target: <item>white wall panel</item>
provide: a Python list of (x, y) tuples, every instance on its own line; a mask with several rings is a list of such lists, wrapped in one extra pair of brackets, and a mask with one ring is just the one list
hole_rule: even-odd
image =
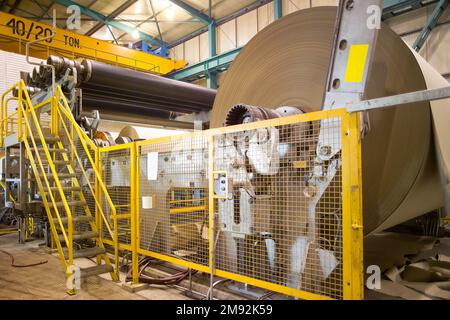
[(239, 47), (243, 46), (248, 43), (248, 41), (256, 35), (258, 31), (258, 15), (256, 9), (250, 12), (237, 18), (237, 46)]
[(181, 44), (175, 47), (170, 50), (170, 55), (171, 59), (178, 60), (184, 60), (184, 43)]
[[(23, 71), (30, 72), (33, 70), (34, 66), (27, 63), (25, 56), (0, 50), (0, 89), (1, 95), (12, 86), (20, 80), (20, 72)], [(9, 104), (10, 108), (10, 112), (12, 112), (12, 109), (17, 106), (12, 102)], [(30, 58), (34, 62), (41, 62), (41, 59)]]
[(208, 33), (204, 33), (199, 36), (200, 46), (200, 61), (207, 60), (205, 59), (209, 58), (209, 43), (208, 45), (209, 40)]
[(223, 53), (233, 49), (237, 47), (236, 30), (236, 20), (232, 20), (222, 25), (217, 28), (218, 51), (218, 53)]
[(195, 37), (185, 43), (185, 49), (184, 47), (185, 53), (185, 60), (191, 65), (200, 62), (200, 50), (199, 37)]
[(259, 8), (258, 9), (258, 31), (260, 31), (270, 24), (274, 21), (274, 7), (273, 3), (270, 3), (266, 5)]
[(337, 0), (311, 0), (312, 7), (321, 6), (337, 6), (339, 1)]
[(431, 34), (428, 39), (426, 48), (426, 57), (427, 61), (437, 69), (441, 74), (445, 74), (450, 73), (450, 24), (445, 25), (436, 27)]

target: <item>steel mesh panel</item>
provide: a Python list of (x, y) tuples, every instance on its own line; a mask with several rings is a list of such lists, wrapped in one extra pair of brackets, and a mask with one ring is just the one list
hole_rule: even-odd
[[(214, 164), (215, 178), (222, 172), (227, 176), (227, 192), (215, 200), (216, 229), (218, 241), (216, 245), (215, 260), (217, 269), (307, 292), (339, 299), (343, 297), (342, 236), (342, 189), (340, 164), (340, 153), (333, 159), (339, 168), (317, 204), (315, 200), (320, 190), (321, 181), (312, 181), (313, 173), (325, 169), (324, 165), (316, 161), (316, 152), (320, 131), (320, 121), (261, 128), (214, 136)], [(323, 141), (326, 145), (340, 147), (340, 138), (341, 121), (337, 118), (331, 119), (326, 129), (322, 129)], [(327, 172), (323, 172), (317, 175), (325, 179)], [(221, 188), (220, 180), (215, 188)]]
[[(106, 152), (102, 152), (101, 163), (103, 181), (105, 184), (112, 201), (116, 209), (118, 229), (118, 239), (120, 244), (131, 245), (131, 163), (130, 150), (128, 149), (115, 150)], [(113, 218), (108, 211), (108, 205), (105, 196), (103, 195), (102, 203), (104, 207), (104, 211), (108, 213), (111, 228), (113, 228)], [(107, 239), (112, 240), (108, 232), (104, 226), (103, 228), (103, 237)]]
[(209, 255), (208, 230), (209, 226), (208, 201), (208, 182), (207, 178), (208, 166), (208, 137), (195, 137), (141, 146), (138, 151), (140, 172), (138, 176), (140, 192), (139, 207), (140, 249), (168, 255), (202, 265), (208, 265)]

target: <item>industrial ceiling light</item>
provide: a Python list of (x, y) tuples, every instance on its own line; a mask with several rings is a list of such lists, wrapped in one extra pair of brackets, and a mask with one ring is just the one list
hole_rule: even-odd
[(165, 10), (165, 15), (168, 20), (174, 20), (175, 16), (175, 9), (173, 5), (172, 5)]
[(143, 5), (142, 1), (139, 1), (135, 4), (134, 9), (134, 13), (135, 15), (140, 14), (142, 14), (143, 9)]
[(134, 31), (132, 33), (132, 37), (137, 40), (138, 39), (140, 38), (139, 30), (138, 29), (134, 29)]

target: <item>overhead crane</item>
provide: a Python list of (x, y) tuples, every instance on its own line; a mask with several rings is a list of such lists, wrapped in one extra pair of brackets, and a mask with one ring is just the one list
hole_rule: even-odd
[[(56, 28), (54, 38), (47, 41), (36, 43), (30, 47), (30, 56), (41, 59), (46, 59), (51, 55), (56, 55), (66, 57), (71, 59), (80, 58), (85, 58), (123, 67), (126, 67), (141, 71), (164, 75), (176, 70), (182, 69), (187, 63), (182, 60), (173, 60), (131, 49), (62, 29)], [(0, 49), (6, 51), (25, 55), (25, 47), (27, 42), (50, 36), (53, 30), (51, 26), (6, 13), (0, 11)]]

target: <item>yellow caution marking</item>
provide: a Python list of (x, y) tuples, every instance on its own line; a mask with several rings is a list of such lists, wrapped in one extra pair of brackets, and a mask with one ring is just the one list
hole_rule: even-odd
[(363, 81), (365, 67), (369, 48), (369, 44), (359, 44), (357, 45), (351, 45), (350, 49), (346, 72), (345, 77), (345, 82), (355, 82), (355, 83)]

